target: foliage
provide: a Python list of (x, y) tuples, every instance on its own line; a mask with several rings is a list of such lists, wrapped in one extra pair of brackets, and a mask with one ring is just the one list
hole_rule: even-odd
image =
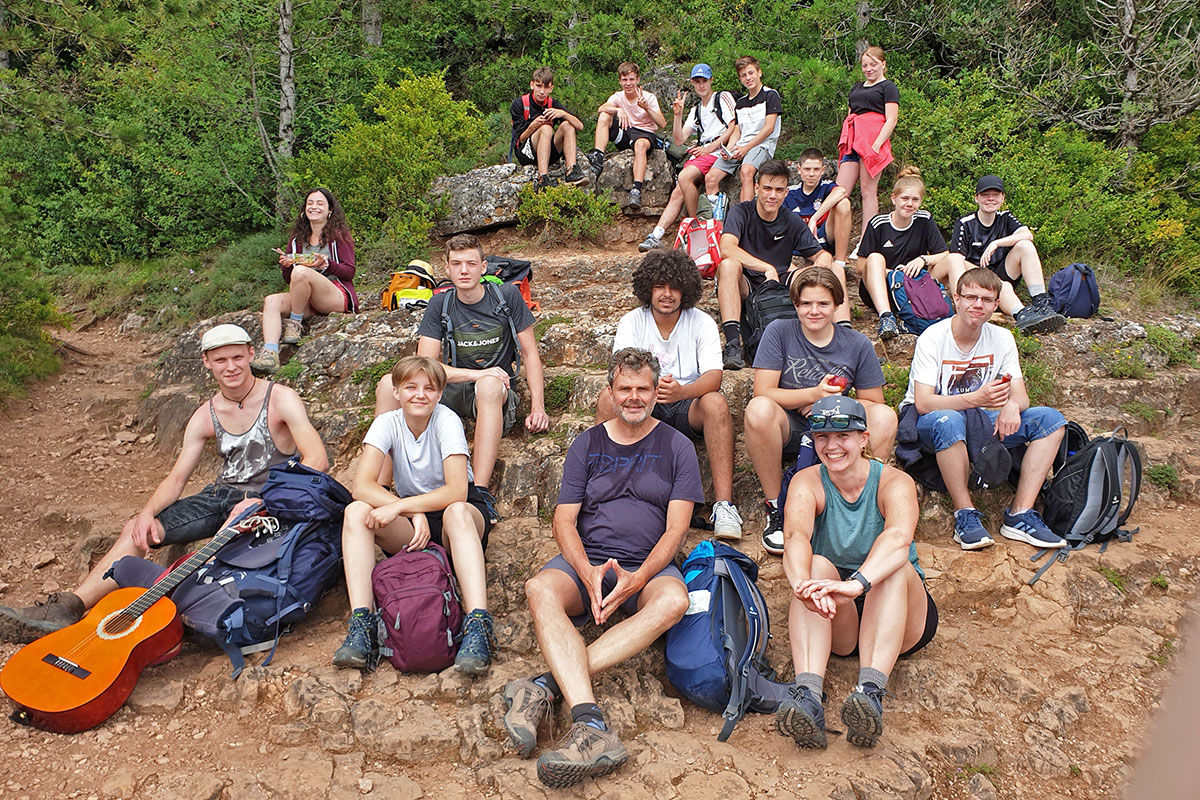
[(549, 328), (557, 324), (562, 323), (570, 324), (574, 321), (570, 318), (560, 315), (556, 315), (536, 321), (534, 329), (535, 340), (540, 342), (544, 337)]
[(893, 364), (889, 362), (882, 365), (885, 379), (884, 392), (885, 403), (897, 411), (907, 391), (909, 380), (909, 367)]
[(567, 409), (574, 384), (574, 375), (560, 375), (552, 378), (545, 384), (544, 403), (547, 413), (560, 414)]
[(1149, 376), (1149, 370), (1139, 348), (1129, 345), (1104, 346), (1098, 345), (1094, 348), (1100, 353), (1101, 362), (1111, 377), (1120, 379), (1127, 378), (1141, 379)]
[(1197, 367), (1195, 341), (1188, 342), (1177, 333), (1162, 326), (1150, 324), (1145, 327), (1148, 344), (1155, 350), (1168, 358), (1167, 366), (1179, 364), (1193, 367)]
[(293, 381), (300, 377), (306, 369), (305, 365), (298, 358), (292, 357), (286, 364), (282, 365), (275, 374), (275, 380), (289, 382)]
[(1096, 568), (1098, 572), (1124, 596), (1127, 592), (1126, 578), (1118, 570), (1102, 565), (1097, 565)]
[(1021, 368), (1031, 406), (1045, 405), (1052, 406), (1056, 403), (1058, 396), (1058, 390), (1057, 383), (1051, 370), (1041, 361), (1034, 359), (1024, 361)]
[(1182, 486), (1178, 471), (1173, 465), (1165, 464), (1156, 464), (1146, 469), (1146, 477), (1152, 484), (1172, 494), (1178, 494), (1182, 490)]
[(538, 192), (532, 184), (526, 184), (518, 192), (518, 217), (521, 228), (539, 227), (541, 236), (545, 239), (561, 237), (565, 234), (578, 239), (594, 239), (604, 228), (613, 223), (620, 211), (607, 193), (602, 197), (591, 194), (573, 185), (561, 184)]
[(352, 373), (350, 380), (356, 384), (366, 384), (373, 388), (385, 375), (389, 374), (395, 365), (399, 361), (399, 357), (383, 361), (373, 366), (361, 368)]
[(0, 401), (23, 394), (24, 386), (30, 381), (47, 377), (58, 369), (59, 361), (53, 341), (44, 330), (47, 325), (67, 325), (67, 318), (56, 310), (48, 292), (29, 270), (27, 264), (11, 262), (7, 265), (5, 279), (0, 284)]
[(1150, 581), (1151, 585), (1164, 591), (1168, 589), (1168, 580), (1161, 574), (1157, 574)]
[(1130, 416), (1138, 418), (1146, 422), (1151, 423), (1155, 421), (1161, 412), (1142, 401), (1134, 399), (1123, 403), (1119, 406), (1122, 411)]

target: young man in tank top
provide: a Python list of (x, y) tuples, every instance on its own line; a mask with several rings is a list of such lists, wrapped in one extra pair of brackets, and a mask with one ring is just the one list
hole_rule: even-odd
[[(28, 642), (78, 621), (86, 610), (118, 586), (105, 576), (112, 564), (126, 555), (145, 556), (150, 549), (212, 537), (232, 516), (254, 503), (271, 467), (299, 453), (304, 464), (320, 471), (328, 468), (328, 458), (321, 440), (308, 418), (302, 401), (293, 389), (254, 377), (249, 366), (254, 354), (249, 334), (237, 325), (223, 324), (210, 329), (201, 339), (201, 359), (218, 384), (218, 391), (192, 414), (185, 429), (180, 452), (172, 468), (137, 515), (126, 522), (118, 538), (74, 592), (58, 592), (30, 607), (18, 609), (0, 606), (0, 641)], [(180, 498), (210, 439), (215, 439), (224, 464), (218, 478), (195, 495)]]

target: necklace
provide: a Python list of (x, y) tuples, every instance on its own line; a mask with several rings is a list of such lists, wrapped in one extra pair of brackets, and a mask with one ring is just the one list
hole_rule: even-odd
[(245, 400), (254, 389), (257, 381), (257, 376), (252, 375), (252, 384), (249, 390), (245, 393), (241, 399), (236, 401), (231, 398), (222, 391), (222, 396), (231, 402), (236, 402), (239, 409), (243, 409), (243, 404)]

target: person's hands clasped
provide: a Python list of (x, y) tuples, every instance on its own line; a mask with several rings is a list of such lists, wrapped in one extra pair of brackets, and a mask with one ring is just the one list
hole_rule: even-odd
[(601, 624), (604, 618), (602, 612), (604, 598), (602, 586), (604, 576), (612, 565), (616, 563), (614, 559), (609, 559), (604, 562), (584, 568), (577, 573), (587, 592), (590, 606), (589, 612), (596, 623)]
[(627, 600), (643, 588), (636, 571), (631, 572), (626, 570), (614, 559), (609, 559), (610, 569), (617, 575), (617, 580), (613, 589), (603, 598), (601, 608), (601, 615), (597, 623), (602, 624)]
[(807, 608), (827, 619), (833, 619), (839, 607), (852, 601), (864, 592), (862, 585), (856, 581), (847, 581), (823, 579), (808, 579), (797, 584), (794, 588), (794, 595), (803, 601)]

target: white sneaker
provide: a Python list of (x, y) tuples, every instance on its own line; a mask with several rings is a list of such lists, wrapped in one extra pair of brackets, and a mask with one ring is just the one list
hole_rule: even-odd
[(730, 501), (717, 501), (713, 506), (713, 511), (709, 521), (713, 523), (715, 536), (720, 539), (740, 540), (742, 536), (742, 520), (736, 507)]
[(857, 243), (848, 257), (848, 260), (856, 261), (859, 257), (859, 250), (861, 242)]

